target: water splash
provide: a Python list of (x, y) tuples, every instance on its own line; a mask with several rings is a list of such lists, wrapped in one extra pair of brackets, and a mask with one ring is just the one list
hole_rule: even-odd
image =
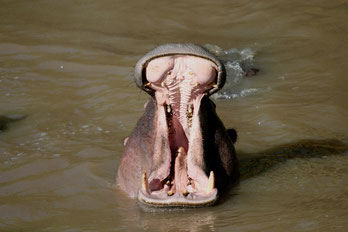
[(226, 79), (226, 83), (222, 90), (212, 96), (216, 99), (231, 99), (239, 97), (243, 97), (254, 94), (261, 89), (256, 88), (244, 89), (238, 86), (245, 76), (247, 71), (254, 67), (254, 61), (255, 51), (249, 48), (245, 48), (240, 50), (233, 48), (228, 50), (224, 50), (218, 46), (210, 44), (206, 44), (204, 47), (217, 56), (222, 62), (225, 66), (227, 75)]

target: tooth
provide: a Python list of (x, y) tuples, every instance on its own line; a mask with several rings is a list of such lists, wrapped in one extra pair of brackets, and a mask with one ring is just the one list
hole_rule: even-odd
[(144, 193), (146, 193), (151, 194), (148, 181), (146, 171), (144, 171), (142, 177), (142, 189)]
[(191, 185), (192, 184), (192, 180), (190, 179), (187, 180), (187, 185)]
[(183, 193), (183, 194), (185, 197), (190, 193), (185, 189)]
[(193, 108), (192, 104), (189, 104), (188, 107), (188, 113), (192, 113), (193, 109)]
[(196, 88), (199, 84), (197, 81), (195, 84), (195, 86)]
[(169, 105), (167, 105), (167, 112), (170, 113), (171, 111), (171, 106)]
[(167, 192), (168, 197), (169, 196), (172, 196), (174, 194), (173, 191), (172, 192), (171, 190)]
[(215, 88), (218, 87), (217, 84), (213, 83), (212, 86), (213, 87)]
[(206, 189), (206, 193), (209, 193), (214, 189), (215, 185), (215, 176), (213, 171), (211, 171), (210, 174), (208, 181), (208, 183)]
[(151, 82), (148, 82), (143, 85), (146, 87), (151, 85)]
[(163, 81), (162, 83), (161, 81), (161, 86), (164, 87), (165, 87), (166, 83)]
[(177, 151), (178, 154), (181, 154), (185, 151), (183, 147), (179, 147)]
[(191, 179), (188, 179), (187, 184), (187, 185), (191, 185), (192, 184)]
[(190, 70), (189, 75), (193, 75), (193, 71), (192, 73)]
[(168, 180), (164, 186), (164, 191), (169, 191), (170, 189), (170, 181)]

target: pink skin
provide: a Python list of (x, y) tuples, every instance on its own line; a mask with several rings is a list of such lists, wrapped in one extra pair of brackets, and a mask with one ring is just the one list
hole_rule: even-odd
[[(208, 179), (204, 172), (202, 136), (198, 114), (198, 110), (200, 106), (200, 102), (205, 92), (210, 88), (216, 77), (216, 68), (212, 62), (202, 58), (191, 56), (174, 55), (155, 59), (148, 63), (146, 71), (146, 78), (151, 84), (148, 86), (156, 91), (156, 99), (158, 106), (157, 119), (157, 132), (154, 149), (154, 161), (156, 169), (153, 170), (149, 178), (150, 188), (154, 195), (157, 189), (162, 190), (160, 185), (162, 180), (166, 179), (170, 174), (170, 163), (174, 158), (174, 176), (171, 177), (172, 191), (177, 193), (181, 193), (188, 189), (187, 184), (188, 179), (191, 178), (195, 188), (193, 191), (203, 194), (203, 189), (207, 185)], [(166, 105), (170, 105), (172, 113), (172, 125), (169, 134), (166, 113)], [(188, 107), (190, 105), (193, 115), (191, 125), (187, 117)], [(167, 155), (163, 161), (163, 150), (170, 150), (173, 155)], [(183, 148), (181, 155), (176, 156), (176, 152), (180, 147)], [(160, 195), (164, 191), (159, 191)], [(168, 145), (167, 140), (170, 141)]]
[(174, 114), (179, 121), (183, 128), (187, 137), (189, 137), (189, 133), (186, 116), (187, 111), (187, 107), (189, 104), (193, 105), (193, 100), (198, 96), (202, 95), (207, 90), (211, 88), (211, 84), (216, 79), (216, 68), (212, 62), (202, 58), (191, 56), (183, 56), (178, 55), (174, 56), (168, 56), (155, 59), (149, 62), (146, 72), (147, 81), (151, 82), (150, 87), (156, 90), (156, 99), (159, 105), (167, 104), (172, 106)]
[(238, 182), (239, 176), (238, 161), (232, 141), (223, 124), (216, 113), (215, 105), (208, 97), (223, 87), (226, 79), (225, 67), (218, 58), (203, 48), (194, 44), (186, 43), (184, 44), (164, 44), (154, 49), (138, 60), (134, 72), (134, 81), (138, 87), (148, 93), (151, 97), (145, 105), (145, 110), (129, 138), (124, 141), (125, 147), (119, 165), (116, 181), (118, 186), (131, 197), (137, 197), (140, 206), (159, 207), (199, 207), (212, 205), (216, 202), (221, 192), (227, 189), (230, 184)]
[[(129, 139), (125, 140), (125, 149), (120, 162), (117, 177), (117, 184), (132, 197), (138, 196), (139, 201), (159, 205), (165, 204), (180, 205), (208, 205), (217, 199), (217, 190), (214, 186), (214, 180), (208, 178), (207, 174), (212, 170), (222, 178), (218, 180), (222, 183), (228, 182), (227, 177), (231, 176), (233, 171), (234, 148), (226, 133), (224, 126), (217, 116), (210, 100), (205, 97), (207, 92), (211, 90), (215, 84), (217, 77), (217, 65), (210, 60), (191, 55), (167, 55), (150, 60), (144, 68), (144, 76), (146, 87), (155, 91), (153, 98), (145, 104), (145, 112)], [(146, 172), (146, 183), (142, 185), (141, 180), (144, 172)], [(148, 186), (145, 190), (140, 186)], [(206, 99), (204, 105), (200, 104)]]

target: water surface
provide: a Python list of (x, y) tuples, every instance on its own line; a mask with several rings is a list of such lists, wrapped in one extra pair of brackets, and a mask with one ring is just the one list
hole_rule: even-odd
[[(346, 231), (348, 227), (348, 157), (346, 153), (348, 125), (347, 61), (348, 57), (348, 2), (344, 0), (322, 1), (199, 1), (83, 1), (15, 1), (0, 0), (0, 120), (8, 129), (0, 131), (0, 231), (7, 231), (281, 231)], [(142, 212), (134, 200), (130, 199), (115, 186), (115, 175), (123, 147), (123, 139), (130, 134), (143, 110), (143, 104), (149, 96), (137, 89), (131, 78), (135, 62), (150, 49), (167, 42), (194, 42), (205, 46), (223, 59), (228, 70), (228, 81), (225, 88), (214, 97), (218, 112), (226, 127), (236, 128), (239, 136), (236, 146), (240, 159), (287, 155), (297, 158), (267, 166), (261, 171), (244, 178), (239, 186), (228, 193), (216, 207), (182, 211)], [(244, 77), (240, 67), (244, 65), (256, 67), (261, 70), (256, 77)], [(13, 123), (17, 117), (23, 119)], [(306, 146), (301, 145), (305, 139)]]

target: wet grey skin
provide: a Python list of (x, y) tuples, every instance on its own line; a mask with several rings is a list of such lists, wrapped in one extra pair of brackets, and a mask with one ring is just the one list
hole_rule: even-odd
[[(145, 105), (145, 112), (137, 123), (135, 128), (125, 143), (125, 148), (120, 161), (117, 174), (116, 182), (119, 187), (132, 198), (137, 198), (141, 207), (160, 208), (185, 208), (210, 206), (216, 204), (220, 196), (227, 188), (239, 182), (239, 169), (235, 149), (233, 143), (236, 139), (230, 137), (231, 133), (227, 132), (222, 122), (216, 114), (215, 105), (208, 97), (222, 88), (225, 82), (226, 77), (225, 68), (218, 58), (200, 46), (193, 44), (165, 44), (154, 49), (141, 58), (136, 65), (134, 75), (134, 79), (137, 86), (149, 94), (151, 97)], [(149, 188), (148, 183), (141, 181), (152, 175), (156, 170), (164, 161), (168, 155), (171, 156), (170, 168), (170, 175), (166, 178), (158, 179), (157, 187), (164, 191), (165, 186), (175, 174), (174, 161), (177, 155), (172, 150), (164, 148), (162, 153), (163, 157), (155, 157), (154, 152), (154, 148), (159, 107), (163, 107), (157, 104), (155, 90), (149, 86), (146, 76), (146, 69), (149, 62), (155, 58), (173, 56), (192, 56), (202, 58), (208, 60), (214, 64), (216, 68), (216, 77), (210, 89), (207, 89), (200, 103), (198, 111), (198, 115), (200, 126), (200, 131), (202, 139), (201, 143), (203, 151), (200, 158), (203, 162), (200, 167), (206, 176), (210, 178), (212, 171), (215, 176), (214, 189), (211, 194), (204, 196), (196, 195), (192, 192), (187, 193), (186, 191), (174, 193), (168, 192), (167, 196), (156, 197), (146, 191)], [(187, 144), (189, 150), (192, 144)]]

